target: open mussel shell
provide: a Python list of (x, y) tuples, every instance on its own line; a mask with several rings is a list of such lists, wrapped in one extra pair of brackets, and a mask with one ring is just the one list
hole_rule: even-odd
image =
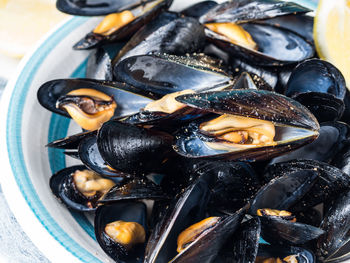
[(90, 137), (97, 134), (97, 130), (93, 131), (86, 131), (72, 135), (66, 137), (61, 139), (56, 140), (47, 144), (46, 146), (52, 148), (67, 149), (69, 150), (78, 149), (78, 147), (80, 143), (84, 138), (89, 137)]
[(293, 173), (297, 171), (303, 171), (303, 173), (316, 173), (317, 175), (313, 185), (307, 193), (296, 203), (290, 208), (293, 211), (302, 211), (310, 208), (325, 201), (334, 199), (339, 193), (346, 191), (349, 187), (350, 180), (348, 175), (343, 172), (339, 169), (331, 165), (321, 162), (313, 160), (293, 160), (274, 164), (267, 167), (264, 176), (268, 181), (278, 176), (282, 173)]
[(143, 262), (143, 256), (145, 244), (138, 244), (134, 245), (131, 249), (126, 249), (123, 245), (116, 242), (112, 239), (106, 234), (105, 229), (106, 225), (112, 222), (120, 220), (127, 222), (135, 222), (141, 225), (144, 229), (147, 236), (147, 213), (146, 204), (139, 202), (134, 202), (126, 201), (100, 206), (96, 211), (94, 223), (96, 239), (103, 250), (113, 259), (117, 262), (126, 262), (139, 263)]
[(179, 234), (187, 227), (201, 220), (205, 217), (206, 207), (210, 197), (210, 191), (209, 187), (215, 179), (207, 175), (204, 175), (199, 178), (184, 190), (180, 194), (172, 203), (161, 220), (156, 225), (150, 237), (146, 248), (145, 257), (145, 262), (149, 263), (160, 262), (169, 262), (176, 254), (176, 248), (177, 246), (176, 241)]
[(255, 119), (259, 119), (272, 122), (275, 126), (276, 134), (274, 140), (276, 144), (267, 146), (261, 145), (256, 147), (253, 145), (249, 148), (229, 150), (217, 150), (206, 145), (203, 137), (199, 132), (199, 128), (200, 124), (209, 119), (208, 115), (205, 120), (200, 119), (195, 121), (177, 132), (176, 137), (176, 141), (174, 147), (175, 151), (181, 155), (192, 158), (222, 159), (233, 160), (243, 160), (247, 161), (258, 160), (265, 160), (271, 158), (300, 147), (314, 140), (318, 135), (319, 124), (313, 115), (303, 106), (297, 102), (279, 94), (262, 90), (234, 90), (210, 92), (195, 94), (183, 95), (176, 98), (177, 101), (202, 110), (218, 114), (236, 115)]
[(196, 19), (188, 17), (182, 18), (175, 18), (178, 16), (171, 13), (164, 13), (157, 18), (146, 25), (137, 32), (128, 42), (113, 60), (112, 62), (113, 66), (128, 57), (148, 54), (152, 52), (164, 53), (178, 55), (184, 55), (188, 53), (198, 52), (205, 46), (205, 39), (204, 26), (197, 21)]
[(345, 108), (344, 103), (344, 99), (346, 92), (346, 86), (344, 78), (339, 70), (330, 63), (319, 59), (313, 59), (302, 62), (294, 69), (288, 81), (285, 94), (290, 97), (298, 101), (307, 107), (316, 117), (320, 122), (338, 120), (342, 115)]
[(262, 235), (263, 239), (271, 244), (277, 244), (284, 245), (282, 244), (293, 245), (301, 245), (306, 243), (317, 238), (326, 232), (319, 228), (309, 225), (297, 222), (293, 222), (280, 218), (272, 216), (263, 216), (260, 217), (262, 228)]
[(304, 13), (311, 11), (311, 10), (292, 2), (280, 1), (276, 1), (256, 0), (252, 1), (248, 0), (241, 1), (227, 1), (212, 8), (207, 13), (200, 17), (199, 21), (202, 23), (223, 23), (227, 22), (234, 23), (239, 23), (252, 21), (276, 17), (285, 15), (289, 14)]
[(199, 236), (182, 251), (175, 256), (170, 262), (203, 262), (209, 263), (214, 261), (218, 254), (220, 250), (224, 245), (230, 236), (236, 231), (240, 224), (248, 208), (248, 204), (242, 208), (234, 213), (233, 215), (221, 217), (217, 223), (214, 226), (207, 230)]
[(136, 87), (143, 87), (147, 89), (153, 89), (163, 93), (164, 95), (170, 93), (190, 89), (196, 91), (201, 91), (216, 88), (224, 88), (232, 85), (232, 79), (222, 68), (219, 61), (205, 55), (189, 56), (180, 56), (156, 54), (157, 55), (145, 55), (130, 57), (120, 62), (114, 69), (114, 75), (118, 80), (129, 84)]
[(103, 204), (126, 200), (137, 200), (146, 199), (159, 200), (163, 200), (168, 198), (166, 194), (162, 190), (160, 186), (154, 183), (146, 178), (134, 178), (130, 179), (124, 180), (119, 183), (108, 191), (99, 202)]
[[(94, 16), (107, 15), (107, 14), (119, 12), (133, 8), (142, 4), (143, 1), (137, 0), (123, 0), (119, 1), (111, 0), (89, 1), (68, 0), (57, 0), (56, 5), (57, 9), (61, 11), (72, 15), (87, 16)], [(150, 1), (145, 1), (148, 2)]]
[(84, 165), (77, 165), (79, 166), (74, 166), (62, 169), (53, 175), (50, 179), (50, 187), (54, 195), (59, 199), (69, 208), (79, 211), (87, 212), (96, 210), (97, 206), (97, 202), (101, 195), (97, 194), (88, 198), (78, 190), (74, 182), (73, 175), (76, 171), (83, 171), (87, 169)]
[(117, 108), (115, 111), (114, 116), (124, 116), (136, 113), (144, 106), (152, 100), (153, 95), (144, 90), (137, 89), (125, 83), (111, 82), (87, 79), (59, 79), (55, 80), (52, 80), (45, 83), (39, 88), (37, 95), (39, 103), (45, 108), (52, 112), (68, 117), (69, 117), (68, 113), (65, 111), (56, 107), (57, 100), (61, 97), (74, 90), (81, 89), (93, 89), (104, 93), (113, 97), (117, 104)]
[(117, 170), (127, 173), (133, 173), (144, 174), (153, 171), (158, 168), (163, 161), (171, 154), (172, 150), (171, 146), (173, 142), (173, 137), (167, 133), (123, 123), (118, 121), (110, 121), (103, 124), (98, 133), (97, 140), (98, 149), (102, 157), (108, 165)]
[(80, 160), (84, 163), (85, 166), (99, 174), (106, 176), (115, 177), (119, 177), (123, 178), (125, 177), (129, 177), (129, 175), (120, 172), (115, 170), (108, 166), (104, 160), (103, 159), (98, 149), (97, 142), (96, 133), (93, 135), (85, 138), (80, 142), (78, 150)]
[(290, 170), (275, 172), (276, 178), (273, 179), (265, 185), (257, 192), (255, 196), (251, 202), (250, 213), (254, 215), (256, 214), (258, 209), (262, 209), (267, 208), (281, 210), (286, 210), (296, 203), (310, 190), (314, 183), (318, 175), (318, 171), (306, 170), (300, 168), (298, 169)]
[(221, 49), (224, 50), (232, 55), (237, 56), (258, 65), (269, 66), (282, 66), (290, 64), (294, 64), (304, 60), (310, 58), (314, 55), (314, 49), (312, 45), (295, 33), (286, 29), (281, 28), (265, 24), (251, 23), (247, 23), (241, 25), (252, 37), (258, 47), (257, 51), (243, 46), (231, 43), (226, 37), (206, 28), (205, 31), (208, 39)]
[(337, 162), (343, 161), (342, 157), (336, 155), (345, 148), (349, 144), (350, 127), (345, 123), (337, 121), (332, 122), (324, 122), (320, 124), (319, 135), (317, 139), (309, 144), (302, 147), (294, 151), (278, 157), (272, 159), (270, 163), (275, 163), (288, 161), (296, 159), (309, 159), (329, 163), (333, 160)]
[(317, 248), (317, 255), (318, 259), (322, 262), (342, 262), (350, 258), (349, 248), (350, 242), (349, 234), (350, 228), (350, 192), (346, 192), (338, 197), (334, 202), (332, 206), (329, 210), (324, 217), (323, 221), (319, 227), (327, 233), (318, 239)]
[[(314, 263), (316, 262), (315, 255), (310, 251), (304, 248), (292, 246), (282, 246), (274, 245), (260, 244), (259, 247), (258, 254), (257, 258), (265, 259), (270, 258), (274, 258), (274, 259), (278, 258), (283, 259), (288, 256), (293, 255), (295, 255), (298, 263)], [(262, 261), (257, 261), (260, 262)]]
[(73, 48), (78, 50), (91, 49), (105, 44), (124, 40), (129, 37), (145, 24), (146, 24), (160, 13), (164, 9), (169, 7), (172, 1), (173, 0), (154, 0), (145, 2), (129, 10), (133, 14), (134, 18), (132, 21), (120, 27), (112, 32), (108, 32), (108, 34), (103, 34), (92, 32), (88, 33), (85, 37), (76, 43)]

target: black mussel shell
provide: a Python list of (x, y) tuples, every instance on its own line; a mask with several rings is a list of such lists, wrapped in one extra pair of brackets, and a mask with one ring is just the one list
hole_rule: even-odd
[(121, 44), (116, 44), (106, 45), (96, 49), (91, 52), (88, 58), (86, 69), (85, 77), (91, 79), (106, 80), (110, 81), (113, 80), (112, 64), (112, 59), (121, 48)]
[(156, 225), (149, 239), (146, 249), (144, 262), (150, 263), (157, 262), (169, 262), (176, 254), (176, 249), (177, 245), (176, 243), (178, 235), (187, 227), (205, 218), (206, 207), (210, 197), (210, 191), (209, 187), (214, 179), (209, 176), (204, 175), (198, 179), (183, 191), (180, 194), (172, 203), (161, 220)]
[(254, 215), (256, 214), (258, 209), (268, 208), (273, 209), (282, 210), (286, 210), (299, 201), (311, 188), (317, 179), (318, 173), (317, 171), (308, 170), (300, 169), (301, 168), (290, 171), (286, 170), (273, 171), (276, 178), (273, 179), (261, 188), (257, 193), (251, 203), (250, 213)]
[(315, 208), (310, 208), (303, 211), (293, 213), (297, 219), (298, 221), (298, 222), (314, 226), (319, 227), (321, 223), (322, 219), (322, 215), (320, 211)]
[(256, 78), (260, 78), (262, 79), (274, 90), (277, 85), (278, 81), (278, 77), (277, 73), (276, 73), (270, 69), (265, 68), (258, 66), (252, 65), (247, 62), (237, 58), (235, 58), (231, 60), (232, 71), (236, 73), (247, 72), (251, 74)]
[(208, 39), (221, 49), (224, 50), (232, 55), (239, 57), (252, 63), (265, 66), (282, 66), (290, 64), (294, 64), (304, 60), (310, 58), (314, 55), (314, 49), (312, 45), (295, 33), (286, 29), (281, 28), (265, 24), (251, 23), (243, 24), (241, 25), (252, 37), (258, 46), (258, 50), (249, 49), (245, 47), (233, 44), (228, 41), (226, 37), (207, 29), (204, 29)]
[(305, 172), (317, 173), (318, 174), (311, 189), (295, 204), (289, 209), (293, 211), (303, 211), (323, 202), (327, 200), (331, 200), (341, 193), (345, 191), (349, 188), (350, 181), (349, 176), (337, 168), (325, 163), (313, 160), (294, 160), (286, 162), (277, 163), (267, 167), (264, 176), (267, 180), (278, 176), (282, 173), (288, 173), (301, 170)]
[(291, 246), (282, 246), (274, 245), (260, 244), (259, 247), (258, 253), (258, 257), (267, 258), (278, 258), (283, 259), (288, 256), (293, 255), (297, 255), (297, 262), (300, 263), (314, 263), (316, 262), (315, 255), (310, 251), (304, 248)]
[(232, 79), (222, 68), (219, 61), (205, 55), (189, 56), (184, 56), (164, 55), (159, 54), (155, 55), (145, 55), (130, 57), (123, 60), (114, 68), (114, 75), (119, 81), (128, 83), (133, 86), (156, 91), (165, 95), (169, 93), (190, 89), (196, 91), (201, 91), (216, 88), (224, 88), (229, 87), (232, 83)]
[(80, 160), (80, 158), (79, 154), (77, 150), (73, 150), (71, 151), (64, 151), (64, 153), (65, 155), (75, 159)]
[(199, 21), (202, 23), (223, 23), (228, 22), (235, 23), (239, 23), (258, 20), (270, 18), (278, 16), (283, 16), (288, 14), (305, 13), (311, 11), (311, 10), (292, 2), (281, 1), (275, 0), (241, 0), (237, 1), (227, 1), (221, 4), (216, 6), (200, 17)]
[(234, 83), (232, 89), (251, 89), (255, 90), (260, 89), (262, 90), (273, 91), (273, 89), (265, 80), (261, 78), (257, 75), (253, 73), (243, 72), (239, 75), (234, 78)]
[(311, 59), (299, 64), (293, 71), (287, 84), (286, 95), (298, 101), (307, 107), (316, 117), (320, 122), (338, 120), (342, 115), (345, 108), (344, 103), (344, 99), (346, 92), (346, 86), (344, 78), (339, 70), (329, 62), (317, 59)]
[(234, 90), (210, 92), (184, 95), (176, 97), (177, 101), (184, 103), (192, 107), (219, 114), (230, 114), (270, 121), (276, 125), (276, 133), (275, 140), (278, 144), (274, 146), (265, 146), (234, 151), (215, 150), (206, 146), (198, 131), (200, 123), (209, 119), (208, 115), (204, 120), (202, 119), (196, 120), (176, 133), (175, 151), (181, 155), (192, 158), (222, 159), (246, 161), (265, 160), (276, 156), (300, 147), (314, 140), (318, 134), (319, 125), (315, 118), (307, 109), (297, 102), (277, 93), (260, 90), (243, 89), (239, 90)]
[(314, 183), (310, 191), (303, 196), (298, 203), (294, 204), (290, 209), (293, 211), (302, 211), (310, 208), (325, 201), (334, 199), (338, 194), (347, 190), (350, 182), (349, 176), (334, 166), (321, 162), (313, 160), (294, 160), (286, 162), (277, 163), (267, 167), (264, 176), (267, 180), (278, 176), (282, 173), (297, 171), (301, 170), (307, 172), (307, 171), (318, 174)]
[(271, 244), (277, 244), (284, 245), (282, 244), (293, 245), (301, 245), (318, 238), (320, 236), (325, 233), (324, 231), (319, 228), (309, 225), (302, 223), (297, 222), (293, 222), (280, 218), (273, 216), (264, 216), (260, 217), (262, 228), (262, 238)]
[(87, 168), (82, 165), (77, 165), (79, 166), (74, 166), (62, 169), (53, 175), (50, 179), (50, 187), (54, 195), (64, 203), (67, 207), (78, 211), (82, 211), (87, 212), (96, 210), (98, 199), (102, 196), (95, 196), (91, 198), (87, 198), (81, 193), (77, 190), (73, 182), (73, 177), (71, 176), (75, 171), (80, 170), (86, 170)]
[(154, 98), (158, 96), (153, 94), (152, 94), (147, 91), (134, 88), (127, 84), (123, 83), (103, 81), (88, 79), (58, 79), (56, 80), (52, 80), (45, 83), (39, 88), (37, 95), (38, 101), (42, 106), (50, 111), (64, 116), (69, 117), (68, 113), (62, 109), (56, 108), (56, 103), (58, 99), (73, 90), (84, 88), (93, 89), (100, 91), (108, 95), (113, 97), (117, 104), (117, 107), (114, 114), (115, 117), (133, 114), (137, 112)]
[[(237, 263), (254, 263), (258, 252), (259, 243), (261, 228), (261, 224), (259, 218), (255, 217), (243, 223), (234, 234), (233, 243), (233, 248), (232, 250), (233, 254), (232, 258), (232, 262)], [(227, 242), (232, 246), (231, 241)], [(225, 262), (229, 262), (228, 260)]]
[(172, 152), (171, 146), (173, 142), (173, 137), (167, 133), (159, 131), (144, 128), (116, 121), (110, 121), (103, 124), (98, 133), (97, 138), (97, 143), (99, 151), (102, 157), (108, 165), (117, 170), (127, 173), (135, 173), (144, 174), (155, 170)]
[(140, 244), (136, 245), (129, 251), (122, 245), (115, 242), (106, 234), (105, 235), (104, 229), (107, 224), (115, 221), (120, 220), (128, 222), (136, 222), (140, 224), (145, 230), (147, 236), (147, 213), (146, 204), (139, 202), (130, 202), (126, 201), (100, 206), (96, 211), (94, 223), (96, 239), (103, 250), (112, 258), (117, 262), (121, 262), (122, 263), (126, 262), (139, 263), (143, 262), (143, 256), (145, 244)]
[(114, 66), (125, 58), (140, 55), (145, 55), (154, 52), (171, 54), (176, 55), (184, 55), (188, 53), (198, 52), (205, 46), (205, 39), (204, 26), (199, 23), (196, 19), (188, 17), (184, 18), (178, 18), (174, 19), (174, 17), (171, 13), (157, 20), (157, 19), (148, 24), (135, 34), (113, 60), (112, 63)]
[(331, 164), (336, 167), (340, 169), (340, 170), (348, 175), (350, 175), (350, 150), (349, 145), (347, 145), (340, 151), (337, 154), (334, 158), (333, 162)]
[(268, 19), (256, 21), (256, 22), (260, 23), (264, 23), (288, 29), (300, 35), (305, 38), (305, 39), (311, 43), (313, 43), (314, 39), (313, 38), (313, 31), (314, 17), (308, 15), (302, 14), (292, 14), (290, 15), (286, 15)]
[(239, 162), (210, 161), (200, 166), (192, 172), (195, 174), (210, 174), (216, 181), (212, 189), (211, 188), (212, 194), (208, 206), (211, 211), (217, 211), (224, 212), (229, 214), (233, 213), (245, 205), (255, 194), (260, 187), (260, 183), (258, 178), (251, 166), (247, 163)]
[(99, 200), (99, 203), (103, 203), (103, 204), (126, 200), (134, 200), (149, 199), (156, 200), (163, 199), (167, 199), (167, 195), (162, 191), (161, 187), (146, 178), (132, 178), (134, 179), (129, 179), (122, 181), (109, 190), (103, 197), (103, 198)]
[(349, 233), (350, 227), (350, 191), (340, 195), (334, 202), (332, 206), (329, 210), (324, 217), (323, 221), (319, 227), (327, 233), (318, 239), (317, 248), (317, 255), (318, 259), (322, 262), (343, 262), (350, 258), (349, 248), (350, 242), (350, 237)]
[(296, 159), (309, 159), (329, 163), (333, 160), (338, 161), (344, 160), (340, 157), (335, 156), (345, 147), (350, 144), (349, 143), (350, 127), (345, 123), (336, 121), (334, 122), (325, 122), (320, 124), (319, 135), (317, 139), (309, 144), (302, 147), (292, 152), (286, 154), (282, 156), (277, 157), (271, 160), (271, 163), (275, 163), (288, 161)]
[(212, 262), (217, 256), (220, 250), (224, 245), (228, 239), (236, 230), (239, 226), (248, 208), (248, 204), (242, 208), (234, 213), (233, 215), (221, 217), (216, 225), (212, 227), (190, 244), (182, 251), (176, 255), (177, 256), (168, 262), (200, 262), (207, 263)]
[(92, 136), (87, 137), (83, 139), (79, 145), (78, 151), (80, 159), (84, 164), (85, 166), (99, 174), (110, 177), (119, 177), (123, 178), (125, 177), (129, 177), (130, 175), (125, 174), (110, 168), (105, 162), (102, 157), (98, 149), (97, 142), (96, 133)]
[(192, 5), (181, 11), (181, 14), (187, 16), (197, 18), (197, 19), (209, 11), (209, 10), (218, 5), (217, 2), (209, 0), (205, 1), (203, 1)]
[[(111, 0), (85, 1), (74, 0), (57, 0), (56, 5), (57, 9), (63, 12), (74, 15), (85, 16), (92, 16), (107, 15), (107, 14), (119, 12), (133, 8), (142, 4), (144, 1), (136, 0), (117, 0), (119, 1)], [(145, 1), (148, 2), (150, 1)]]
[(88, 33), (85, 37), (76, 43), (72, 48), (79, 50), (90, 49), (98, 47), (105, 44), (128, 39), (131, 36), (140, 28), (145, 24), (146, 24), (159, 14), (163, 9), (168, 8), (172, 1), (173, 0), (154, 0), (145, 2), (141, 5), (129, 10), (130, 11), (135, 14), (135, 19), (125, 25), (121, 27), (117, 30), (107, 35), (92, 32)]
[(93, 131), (86, 131), (76, 134), (66, 137), (65, 138), (56, 140), (47, 144), (46, 146), (52, 148), (67, 149), (69, 150), (78, 149), (78, 147), (80, 143), (84, 138), (89, 137), (90, 137), (97, 134), (97, 130)]

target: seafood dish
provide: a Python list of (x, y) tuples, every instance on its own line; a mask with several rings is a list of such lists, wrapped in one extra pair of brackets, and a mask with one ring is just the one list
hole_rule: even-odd
[(71, 119), (81, 128), (81, 132), (51, 141), (46, 147), (64, 150), (65, 157), (79, 160), (81, 164), (60, 169), (50, 177), (49, 185), (57, 201), (72, 211), (93, 215), (96, 240), (106, 254), (116, 262), (136, 263), (191, 262), (290, 263), (343, 262), (350, 258), (350, 173), (349, 164), (350, 128), (347, 122), (350, 116), (349, 95), (343, 75), (334, 65), (318, 58), (312, 38), (313, 18), (308, 14), (311, 10), (295, 3), (281, 0), (233, 0), (224, 2), (204, 1), (178, 12), (168, 11), (173, 0), (105, 0), (97, 5), (89, 1), (57, 0), (57, 9), (69, 14), (85, 16), (105, 16), (100, 23), (72, 47), (75, 51), (90, 50), (85, 78), (52, 79), (38, 87), (37, 99), (45, 109)]

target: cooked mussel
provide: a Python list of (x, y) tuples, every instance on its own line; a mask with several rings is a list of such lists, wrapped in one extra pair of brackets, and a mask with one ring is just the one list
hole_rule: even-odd
[(109, 14), (89, 33), (82, 39), (75, 44), (73, 48), (78, 50), (95, 48), (104, 44), (123, 40), (129, 37), (145, 24), (146, 24), (160, 13), (164, 9), (168, 8), (173, 0), (154, 0), (141, 3), (136, 6), (118, 13)]
[(259, 247), (256, 263), (315, 263), (316, 261), (314, 254), (310, 251), (304, 248), (292, 246), (282, 246), (274, 245), (260, 244)]
[(156, 90), (160, 93), (166, 94), (179, 91), (186, 90), (200, 91), (214, 89), (222, 89), (232, 86), (232, 78), (227, 74), (223, 68), (221, 61), (212, 58), (203, 54), (195, 55), (179, 56), (163, 54), (155, 54), (153, 55), (144, 55), (129, 57), (120, 62), (114, 69), (114, 75), (118, 80), (139, 88), (144, 87), (148, 89)]
[(173, 137), (167, 133), (124, 123), (117, 121), (109, 121), (102, 125), (97, 136), (97, 143), (99, 152), (108, 165), (117, 170), (128, 173), (137, 173), (140, 175), (151, 172), (155, 172), (163, 161), (167, 159), (172, 152), (171, 146), (173, 142)]
[(339, 120), (345, 110), (344, 99), (346, 92), (346, 86), (344, 78), (339, 70), (330, 63), (319, 59), (312, 59), (303, 62), (300, 64), (293, 70), (288, 82), (286, 90), (286, 95), (298, 101), (307, 107), (315, 116), (320, 122)]
[(175, 99), (189, 106), (221, 115), (212, 117), (206, 116), (204, 120), (200, 118), (182, 129), (176, 134), (175, 151), (184, 156), (192, 158), (224, 159), (235, 160), (265, 160), (292, 150), (311, 142), (318, 136), (319, 125), (314, 116), (304, 107), (297, 102), (277, 93), (260, 90), (244, 90), (236, 90), (209, 92), (179, 96)]
[(105, 194), (115, 185), (115, 182), (109, 179), (102, 177), (96, 173), (85, 168), (85, 166), (73, 166), (71, 167), (65, 168), (54, 174), (50, 179), (50, 187), (55, 196), (61, 200), (67, 207), (80, 211), (92, 211), (96, 209), (98, 204), (98, 200)]
[(145, 204), (140, 202), (129, 202), (126, 201), (100, 206), (96, 211), (94, 223), (96, 239), (104, 251), (117, 262), (142, 262), (145, 244), (147, 237), (147, 212)]

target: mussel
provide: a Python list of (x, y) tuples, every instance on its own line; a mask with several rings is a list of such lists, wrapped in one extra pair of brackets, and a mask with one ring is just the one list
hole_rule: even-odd
[(249, 90), (235, 90), (199, 93), (179, 96), (175, 99), (190, 106), (221, 115), (217, 115), (197, 120), (182, 129), (176, 134), (175, 151), (184, 156), (192, 158), (198, 158), (240, 160), (250, 161), (255, 160), (264, 160), (295, 149), (313, 141), (318, 135), (319, 125), (314, 116), (304, 107), (297, 102), (279, 94), (262, 90)]

